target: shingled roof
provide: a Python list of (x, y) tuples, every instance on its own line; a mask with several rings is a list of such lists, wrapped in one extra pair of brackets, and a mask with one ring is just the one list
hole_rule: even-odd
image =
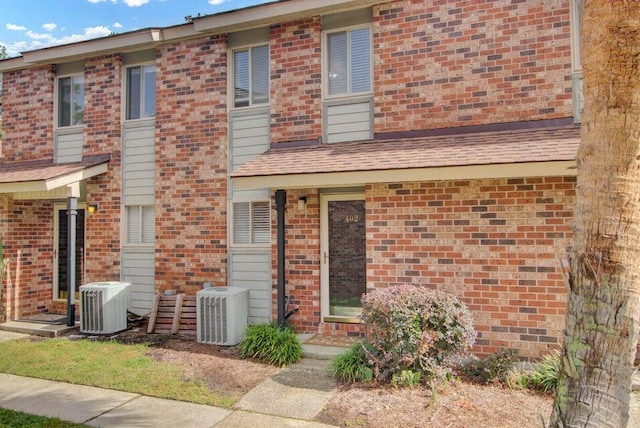
[(510, 164), (525, 164), (544, 162), (574, 161), (579, 143), (579, 127), (572, 124), (549, 128), (525, 129), (446, 135), (439, 135), (411, 138), (361, 141), (357, 142), (278, 148), (277, 145), (232, 173), (233, 179), (279, 176), (299, 176), (309, 174), (322, 174), (384, 171)]

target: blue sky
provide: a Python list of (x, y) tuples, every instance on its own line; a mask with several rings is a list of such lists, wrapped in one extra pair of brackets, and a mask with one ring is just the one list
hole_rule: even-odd
[(186, 15), (212, 14), (268, 2), (273, 0), (0, 0), (0, 44), (6, 47), (9, 56), (17, 56), (21, 52), (109, 35), (111, 32), (122, 33), (148, 27), (164, 27), (183, 23)]

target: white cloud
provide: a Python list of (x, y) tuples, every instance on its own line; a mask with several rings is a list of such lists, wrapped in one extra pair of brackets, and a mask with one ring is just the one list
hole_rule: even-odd
[(211, 5), (219, 5), (226, 1), (227, 0), (208, 0), (208, 3)]
[(95, 4), (104, 2), (109, 1), (113, 4), (116, 4), (117, 2), (117, 0), (87, 0), (91, 3), (93, 3)]
[(138, 7), (148, 3), (151, 0), (123, 0), (126, 5), (130, 7)]
[(46, 23), (42, 25), (43, 28), (48, 31), (53, 31), (57, 26), (57, 24), (53, 23)]
[(98, 26), (94, 27), (87, 27), (82, 34), (76, 34), (60, 37), (55, 37), (51, 34), (39, 33), (29, 30), (26, 34), (30, 41), (19, 41), (11, 44), (7, 44), (7, 52), (9, 56), (16, 56), (23, 52), (51, 46), (80, 42), (81, 41), (103, 37), (110, 35), (112, 31), (109, 27), (103, 26)]
[(18, 31), (23, 31), (27, 30), (27, 28), (23, 26), (18, 25), (9, 23), (6, 24), (6, 28), (7, 30)]
[(123, 25), (118, 22), (114, 23), (113, 26), (114, 28), (118, 28), (118, 29), (123, 27)]

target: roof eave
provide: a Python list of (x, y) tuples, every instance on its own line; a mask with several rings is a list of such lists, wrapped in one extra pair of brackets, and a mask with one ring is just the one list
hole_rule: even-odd
[(341, 187), (390, 182), (410, 182), (442, 180), (484, 179), (501, 178), (541, 177), (554, 176), (575, 176), (577, 172), (575, 160), (496, 164), (486, 165), (474, 165), (416, 168), (317, 173), (287, 175), (231, 176), (235, 190), (245, 190), (258, 189), (267, 187), (273, 189), (310, 188)]

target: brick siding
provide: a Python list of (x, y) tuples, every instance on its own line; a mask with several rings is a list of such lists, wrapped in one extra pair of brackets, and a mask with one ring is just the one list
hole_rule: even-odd
[(226, 43), (225, 37), (207, 37), (160, 47), (157, 63), (157, 101), (156, 128), (156, 289), (172, 289), (193, 294), (207, 281), (215, 285), (226, 285), (227, 218), (227, 108)]
[(387, 3), (374, 8), (373, 46), (374, 54), (375, 133), (389, 132), (502, 122), (568, 117), (572, 115), (570, 68), (570, 53), (569, 2), (525, 1), (504, 0), (485, 2), (469, 2), (407, 0)]

